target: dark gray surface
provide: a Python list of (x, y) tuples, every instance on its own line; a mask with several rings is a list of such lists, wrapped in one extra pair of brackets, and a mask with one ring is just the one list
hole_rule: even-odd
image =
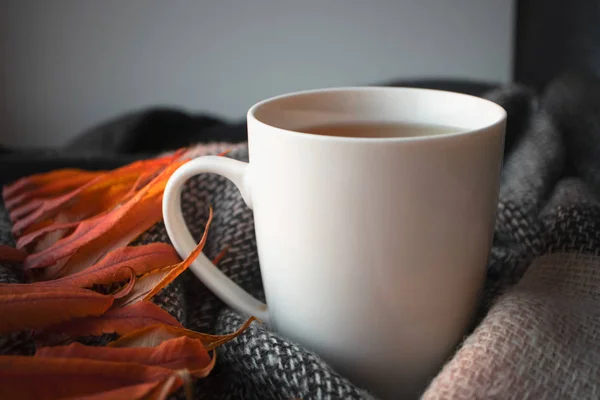
[(587, 72), (600, 76), (600, 2), (596, 0), (517, 0), (517, 13), (515, 43), (514, 80), (540, 90), (557, 75), (568, 71)]

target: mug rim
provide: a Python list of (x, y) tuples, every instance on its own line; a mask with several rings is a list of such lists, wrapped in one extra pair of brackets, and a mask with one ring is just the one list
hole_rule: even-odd
[[(457, 92), (435, 89), (404, 86), (400, 87), (384, 86), (342, 86), (303, 90), (291, 92), (270, 97), (254, 104), (247, 112), (247, 120), (278, 131), (282, 134), (290, 135), (294, 137), (304, 137), (314, 140), (345, 142), (361, 142), (365, 143), (382, 142), (409, 142), (439, 140), (473, 135), (490, 129), (505, 123), (507, 118), (507, 112), (502, 106), (489, 100), (476, 96)], [(312, 95), (328, 93), (361, 92), (399, 92), (397, 91), (414, 92), (420, 92), (434, 94), (447, 94), (473, 100), (493, 109), (498, 113), (498, 117), (479, 127), (475, 128), (460, 130), (448, 133), (413, 136), (379, 137), (361, 137), (333, 136), (317, 134), (279, 127), (259, 119), (256, 114), (261, 108), (281, 100), (308, 95)]]

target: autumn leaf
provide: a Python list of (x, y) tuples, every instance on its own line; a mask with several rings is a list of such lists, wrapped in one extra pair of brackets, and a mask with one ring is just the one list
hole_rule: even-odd
[[(23, 230), (17, 241), (17, 248), (22, 249), (35, 243), (41, 240), (44, 244), (37, 243), (33, 252), (39, 252), (49, 247), (79, 225), (83, 220), (92, 216), (98, 216), (107, 214), (117, 206), (131, 199), (135, 194), (139, 190), (148, 183), (163, 170), (151, 170), (145, 171), (140, 174), (134, 184), (125, 186), (123, 185), (111, 186), (104, 192), (94, 196), (93, 201), (84, 202), (80, 201), (78, 205), (64, 209), (58, 212), (55, 217), (37, 222)], [(35, 206), (33, 202), (28, 204)], [(127, 192), (124, 192), (130, 186)]]
[(201, 341), (183, 336), (167, 340), (154, 347), (121, 348), (109, 347), (88, 346), (78, 343), (73, 343), (67, 346), (42, 347), (36, 352), (35, 357), (88, 359), (100, 361), (125, 362), (130, 362), (153, 366), (157, 366), (174, 370), (185, 369), (192, 371), (202, 371), (205, 377), (205, 368), (213, 363), (211, 358)]
[[(75, 253), (69, 254), (63, 259), (59, 260), (53, 265), (44, 268), (38, 279), (45, 280), (58, 278), (70, 275), (84, 270), (98, 262), (109, 252), (126, 246), (161, 220), (160, 204), (161, 198), (153, 198), (152, 200), (141, 203), (132, 209), (117, 222), (112, 225), (103, 233), (83, 244), (74, 242), (73, 247)], [(27, 258), (23, 264), (27, 271)]]
[[(241, 334), (255, 318), (250, 319), (236, 332), (226, 335), (208, 335), (186, 329), (166, 311), (149, 300), (189, 267), (205, 246), (213, 214), (211, 207), (203, 237), (191, 254), (182, 261), (172, 246), (164, 243), (127, 247), (130, 243), (160, 220), (163, 191), (170, 176), (185, 162), (182, 150), (170, 155), (147, 161), (139, 161), (111, 171), (88, 172), (77, 170), (61, 170), (22, 179), (3, 189), (3, 198), (9, 209), (18, 248), (0, 247), (0, 260), (22, 262), (26, 275), (36, 282), (25, 284), (0, 284), (0, 333), (35, 329), (35, 338), (65, 339), (117, 333), (121, 338), (103, 347), (73, 343), (69, 345), (40, 348), (34, 357), (0, 356), (0, 398), (48, 399), (52, 398), (103, 399), (164, 399), (184, 384), (188, 398), (192, 398), (191, 381), (208, 375), (215, 365), (215, 348)], [(216, 264), (226, 255), (227, 247), (212, 261)], [(106, 292), (117, 287), (111, 294), (102, 294), (87, 288)]]
[(90, 290), (71, 287), (37, 286), (34, 291), (30, 285), (4, 284), (0, 289), (0, 332), (7, 332), (41, 328), (72, 318), (102, 314), (110, 308), (114, 300), (113, 296), (103, 295)]
[[(133, 198), (107, 214), (84, 220), (71, 235), (59, 240), (44, 251), (30, 255), (25, 261), (24, 266), (25, 270), (50, 266), (61, 259), (73, 254), (82, 246), (102, 237), (103, 240), (115, 240), (122, 242), (122, 231), (129, 232), (133, 231), (139, 235), (161, 219), (161, 205), (162, 193), (169, 177), (184, 161), (180, 161), (170, 165), (158, 176), (136, 194)], [(98, 254), (99, 258), (104, 254)], [(98, 261), (95, 258), (92, 262)], [(110, 234), (114, 232), (115, 236)]]
[(135, 285), (136, 281), (136, 276), (135, 272), (132, 268), (128, 266), (123, 266), (117, 273), (117, 274), (123, 270), (128, 274), (128, 279), (126, 284), (122, 287), (118, 288), (111, 294), (115, 300), (125, 297), (130, 293)]
[(85, 336), (98, 336), (107, 333), (115, 333), (122, 335), (130, 333), (147, 326), (158, 324), (162, 324), (176, 326), (181, 326), (179, 322), (166, 311), (154, 303), (148, 302), (140, 302), (129, 306), (112, 309), (101, 315), (81, 318), (77, 318), (48, 327), (43, 331), (51, 333), (60, 333), (68, 335), (72, 337)]
[(61, 211), (54, 219), (40, 222), (37, 227), (33, 227), (17, 239), (17, 249), (25, 250), (31, 253), (35, 253), (43, 251), (65, 236), (71, 233), (81, 221), (75, 220), (69, 215)]
[(211, 260), (214, 265), (218, 265), (224, 258), (227, 254), (229, 250), (229, 245), (226, 246)]
[(53, 280), (38, 282), (32, 285), (72, 286), (85, 287), (89, 287), (100, 284), (108, 284), (122, 281), (127, 278), (127, 271), (121, 269), (125, 266), (131, 267), (137, 275), (142, 275), (156, 269), (171, 265), (179, 261), (179, 256), (175, 250), (171, 245), (164, 243), (153, 243), (147, 245), (123, 247), (117, 249), (109, 253), (97, 263), (90, 267), (83, 270), (61, 278)]
[[(10, 213), (11, 218), (14, 222), (12, 230), (16, 235), (21, 235), (25, 232), (30, 232), (37, 231), (41, 226), (45, 226), (47, 231), (46, 221), (50, 220), (60, 212), (64, 215), (68, 215), (67, 220), (70, 222), (79, 221), (88, 217), (113, 208), (122, 201), (126, 194), (128, 194), (134, 182), (133, 180), (122, 182), (116, 182), (112, 185), (95, 189), (89, 193), (82, 194), (85, 186), (62, 196), (50, 199), (32, 199), (27, 203), (17, 208), (13, 209)], [(61, 225), (55, 223), (51, 225)]]
[[(25, 263), (26, 270), (34, 280), (48, 280), (63, 277), (84, 270), (97, 262), (109, 252), (127, 245), (162, 219), (160, 204), (162, 198), (156, 197), (139, 203), (103, 233), (91, 238), (87, 242), (83, 240), (79, 243), (72, 243), (74, 253), (68, 255), (52, 264), (33, 274), (33, 269), (27, 269), (27, 259)], [(96, 222), (101, 223), (106, 216), (98, 215)], [(29, 258), (35, 258), (35, 255)]]
[(19, 250), (10, 246), (0, 245), (0, 262), (23, 262), (28, 254), (21, 250)]
[[(103, 234), (115, 223), (132, 209), (140, 199), (146, 194), (143, 190), (138, 193), (138, 198), (132, 199), (120, 207), (115, 209), (80, 222), (74, 232), (67, 237), (58, 241), (48, 248), (38, 253), (32, 255), (29, 264), (31, 264), (30, 268), (41, 267), (50, 265), (57, 260), (71, 254), (75, 251), (73, 244), (75, 242), (80, 242), (84, 244), (96, 237)], [(59, 253), (53, 257), (48, 257), (48, 254)], [(36, 261), (40, 259), (44, 261)]]
[[(72, 272), (94, 264), (109, 252), (129, 244), (132, 242), (162, 219), (161, 204), (162, 200), (161, 196), (155, 196), (147, 201), (142, 201), (130, 210), (130, 214), (126, 215), (117, 222), (103, 235), (94, 239), (77, 250), (74, 256), (75, 259), (66, 264), (65, 270)], [(73, 268), (78, 265), (80, 268)]]
[(206, 243), (209, 229), (213, 216), (212, 206), (209, 210), (209, 215), (202, 238), (199, 243), (185, 260), (180, 263), (157, 270), (152, 271), (142, 276), (137, 280), (136, 284), (130, 294), (117, 301), (117, 305), (123, 306), (143, 300), (150, 300), (156, 294), (174, 280), (178, 276), (189, 267), (202, 251)]
[[(64, 195), (48, 199), (32, 199), (25, 203), (11, 210), (9, 215), (13, 223), (12, 231), (15, 235), (20, 236), (24, 230), (30, 228), (33, 224), (42, 222), (57, 214), (59, 209), (65, 210), (72, 206), (76, 199), (81, 193), (87, 185), (82, 186)], [(93, 201), (93, 197), (88, 195), (88, 198), (83, 198), (86, 204), (91, 204), (87, 202)], [(94, 183), (93, 181), (88, 183)]]
[[(179, 370), (163, 380), (158, 387), (151, 392), (148, 396), (148, 400), (166, 400), (170, 393), (171, 393), (181, 385), (180, 380), (183, 381), (185, 390), (186, 400), (193, 400), (194, 396), (192, 381), (188, 370)], [(214, 366), (215, 357), (213, 357), (213, 363), (210, 367), (210, 371)]]
[[(92, 395), (78, 396), (76, 400), (133, 400), (137, 399), (150, 400), (166, 400), (170, 394), (174, 392), (180, 387), (182, 383), (190, 383), (187, 371), (177, 371), (160, 381), (148, 383), (144, 383), (98, 393)], [(194, 395), (187, 395), (187, 400), (192, 400)]]
[(60, 230), (67, 231), (73, 229), (86, 218), (106, 214), (111, 210), (121, 203), (129, 199), (131, 195), (130, 193), (131, 185), (118, 185), (109, 187), (102, 193), (96, 195), (91, 199), (87, 201), (81, 201), (76, 205), (58, 212), (54, 218), (43, 220), (23, 230), (22, 234), (17, 241), (17, 247), (21, 249), (31, 245), (37, 240), (50, 233)]
[(68, 217), (61, 213), (55, 220), (50, 220), (44, 221), (44, 226), (23, 235), (18, 238), (16, 244), (18, 249), (24, 249), (49, 234), (61, 231), (58, 235), (55, 235), (56, 239), (55, 240), (47, 241), (48, 245), (36, 248), (33, 249), (33, 252), (38, 252), (43, 250), (61, 238), (70, 230), (75, 228), (81, 221), (68, 221)]
[(50, 197), (62, 194), (81, 186), (105, 172), (103, 171), (97, 171), (93, 172), (76, 169), (65, 169), (29, 176), (21, 179), (10, 185), (4, 187), (2, 193), (6, 207), (9, 211), (19, 204), (23, 204), (31, 198), (42, 197)]
[(156, 346), (165, 341), (175, 338), (184, 336), (192, 339), (196, 339), (201, 341), (207, 350), (212, 350), (234, 339), (244, 332), (256, 318), (251, 317), (234, 333), (223, 335), (213, 335), (201, 333), (180, 327), (158, 324), (139, 329), (116, 340), (108, 344), (109, 347), (151, 347)]
[(26, 204), (10, 211), (11, 218), (14, 222), (13, 232), (18, 234), (35, 222), (46, 219), (56, 214), (59, 209), (79, 206), (79, 211), (88, 209), (104, 199), (105, 193), (112, 193), (111, 200), (115, 197), (120, 198), (136, 183), (140, 174), (146, 173), (150, 170), (160, 170), (175, 161), (173, 155), (148, 161), (138, 161), (100, 175), (69, 193), (49, 199), (45, 198), (37, 199), (32, 199)]
[(140, 399), (154, 391), (172, 376), (178, 377), (176, 381), (171, 383), (168, 392), (171, 393), (181, 386), (183, 379), (179, 378), (179, 372), (166, 368), (130, 362), (101, 361), (89, 359), (61, 358), (49, 358), (22, 356), (1, 356), (0, 361), (0, 398), (4, 399), (35, 400), (48, 400), (60, 398), (75, 398), (80, 399), (89, 396), (97, 395), (99, 399), (115, 399), (119, 398), (134, 399)]

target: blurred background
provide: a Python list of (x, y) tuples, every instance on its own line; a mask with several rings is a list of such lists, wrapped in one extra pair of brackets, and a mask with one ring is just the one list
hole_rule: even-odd
[(243, 119), (248, 108), (254, 103), (267, 97), (296, 90), (330, 86), (376, 84), (412, 77), (453, 77), (502, 83), (512, 80), (515, 2), (511, 0), (326, 0), (279, 1), (275, 0), (162, 1), (158, 0), (0, 0), (0, 76), (2, 85), (0, 103), (0, 144), (9, 147), (61, 147), (78, 134), (94, 125), (123, 113), (149, 106), (169, 106), (232, 120)]
[[(423, 85), (478, 94), (496, 85), (519, 82), (539, 91), (558, 73), (570, 68), (583, 68), (600, 73), (600, 3), (596, 0), (317, 0), (288, 1), (266, 0), (171, 0), (0, 0), (0, 151), (65, 148), (82, 137), (96, 137), (76, 148), (139, 151), (140, 138), (155, 138), (155, 151), (165, 144), (156, 138), (172, 135), (172, 147), (200, 140), (196, 134), (202, 129), (206, 140), (240, 141), (245, 137), (244, 114), (253, 103), (271, 96), (301, 89), (350, 85)], [(205, 128), (219, 125), (220, 129), (207, 134)], [(138, 145), (123, 145), (124, 136)]]

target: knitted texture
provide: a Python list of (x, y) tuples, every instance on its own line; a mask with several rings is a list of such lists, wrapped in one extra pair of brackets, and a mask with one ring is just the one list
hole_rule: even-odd
[[(473, 330), (465, 333), (465, 340), (424, 392), (423, 399), (583, 399), (600, 397), (600, 239), (600, 102), (600, 83), (591, 77), (570, 75), (558, 78), (539, 99), (527, 88), (512, 84), (489, 92), (485, 97), (502, 105), (509, 113), (508, 134), (494, 239), (481, 306)], [(369, 394), (332, 369), (317, 356), (260, 324), (253, 324), (243, 335), (219, 349), (217, 366), (211, 375), (195, 384), (198, 399), (356, 399), (371, 398)], [(207, 219), (208, 205), (214, 206), (214, 218), (205, 252), (209, 258), (214, 257), (228, 244), (230, 250), (218, 267), (252, 295), (264, 300), (252, 216), (232, 182), (215, 175), (207, 174), (195, 177), (187, 183), (182, 196), (183, 213), (195, 239), (199, 239)], [(219, 334), (234, 331), (244, 320), (217, 299), (191, 272), (186, 272), (157, 296), (154, 300), (190, 329)], [(33, 348), (27, 336), (14, 334), (0, 337), (0, 352), (30, 354)], [(140, 238), (137, 243), (169, 242), (163, 223), (159, 223)], [(18, 266), (0, 265), (0, 282), (18, 282), (23, 279)], [(6, 212), (0, 209), (0, 244), (13, 244)], [(241, 145), (227, 156), (247, 161), (247, 147)], [(197, 147), (194, 154), (217, 153), (222, 149)]]

